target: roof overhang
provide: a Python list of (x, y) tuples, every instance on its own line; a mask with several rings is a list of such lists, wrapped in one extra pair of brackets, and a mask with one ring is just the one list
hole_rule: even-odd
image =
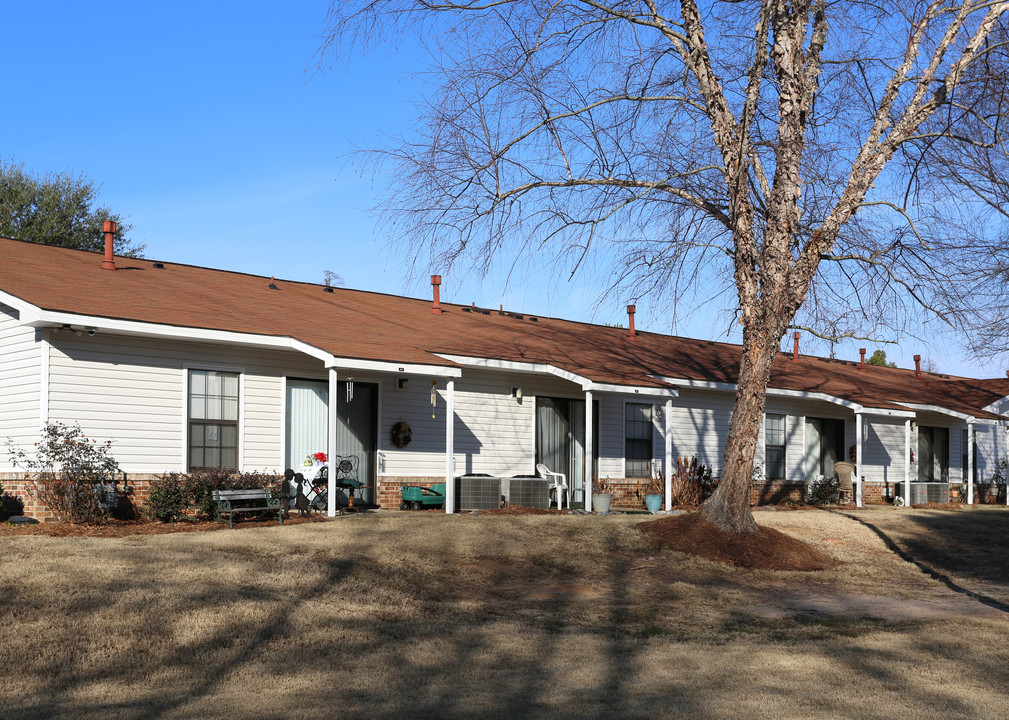
[(162, 324), (45, 310), (0, 291), (0, 301), (19, 311), (21, 325), (36, 328), (61, 328), (65, 326), (91, 328), (104, 333), (141, 337), (221, 344), (261, 349), (290, 350), (304, 354), (321, 361), (326, 368), (346, 369), (444, 377), (460, 377), (462, 372), (460, 367), (342, 357), (334, 355), (318, 347), (289, 336), (277, 336)]
[(674, 387), (663, 388), (659, 387), (624, 385), (595, 382), (588, 378), (549, 364), (504, 360), (492, 358), (456, 355), (444, 353), (436, 353), (437, 356), (465, 367), (549, 375), (563, 379), (578, 385), (584, 391), (606, 392), (667, 397), (678, 397), (678, 389)]
[[(846, 399), (824, 393), (767, 387), (766, 392), (767, 397), (779, 397), (821, 401), (840, 406), (850, 410), (857, 414), (879, 416), (905, 418), (913, 418), (917, 415), (913, 410), (900, 408), (882, 408), (868, 407)], [(734, 383), (724, 383), (676, 378), (661, 376), (654, 376), (660, 380), (685, 387), (732, 392), (736, 392), (738, 386)]]
[(987, 418), (981, 418), (965, 413), (934, 405), (906, 403), (907, 406), (914, 409), (919, 412), (930, 412), (945, 415), (959, 419), (969, 424), (975, 424), (997, 426), (1004, 426), (1009, 425), (1009, 419)]

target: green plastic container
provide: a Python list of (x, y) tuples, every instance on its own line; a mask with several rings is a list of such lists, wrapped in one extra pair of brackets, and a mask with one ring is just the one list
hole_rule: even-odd
[(420, 486), (403, 486), (401, 494), (401, 509), (408, 510), (435, 509), (444, 506), (446, 485), (443, 483), (434, 485), (429, 488)]

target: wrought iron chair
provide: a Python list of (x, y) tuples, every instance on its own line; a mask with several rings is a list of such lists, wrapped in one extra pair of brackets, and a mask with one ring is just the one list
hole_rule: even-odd
[(359, 468), (359, 459), (357, 455), (340, 456), (336, 455), (335, 461), (332, 465), (335, 469), (334, 484), (338, 487), (345, 490), (348, 496), (348, 510), (354, 509), (354, 492), (364, 487), (358, 478)]
[(536, 470), (540, 477), (550, 480), (551, 484), (550, 489), (550, 493), (554, 496), (557, 508), (562, 510), (565, 496), (567, 496), (568, 502), (568, 509), (571, 509), (571, 497), (568, 492), (568, 486), (565, 474), (550, 471), (545, 464), (540, 463), (536, 465)]
[(833, 473), (838, 479), (838, 502), (842, 504), (846, 502), (851, 502), (854, 490), (852, 480), (855, 473), (855, 464), (845, 461), (834, 463), (833, 469)]

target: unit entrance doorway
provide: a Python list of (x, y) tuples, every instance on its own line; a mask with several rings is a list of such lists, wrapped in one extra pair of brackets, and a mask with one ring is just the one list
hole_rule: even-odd
[[(378, 385), (371, 383), (339, 381), (337, 391), (337, 446), (339, 455), (356, 455), (359, 459), (359, 481), (368, 488), (360, 491), (358, 497), (368, 503), (375, 502), (378, 400)], [(288, 378), (286, 391), (285, 466), (298, 471), (303, 465), (306, 456), (320, 451), (328, 453), (328, 382), (306, 379)]]
[[(544, 463), (551, 471), (565, 473), (570, 489), (584, 488), (585, 472), (585, 401), (565, 398), (549, 397), (536, 397), (536, 463)], [(593, 425), (596, 430), (593, 434), (593, 469), (598, 467), (599, 442), (598, 403), (593, 402)]]

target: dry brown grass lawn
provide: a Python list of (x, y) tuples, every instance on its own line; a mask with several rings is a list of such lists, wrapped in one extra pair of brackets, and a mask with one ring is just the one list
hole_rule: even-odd
[(0, 717), (206, 718), (211, 717), (697, 717), (1003, 718), (1009, 716), (1009, 511), (996, 510), (949, 511), (877, 509), (854, 511), (761, 512), (758, 522), (807, 541), (843, 563), (815, 574), (744, 570), (649, 546), (634, 527), (644, 516), (445, 516), (433, 513), (382, 513), (296, 526), (112, 538), (69, 538), (14, 534), (0, 537)]

